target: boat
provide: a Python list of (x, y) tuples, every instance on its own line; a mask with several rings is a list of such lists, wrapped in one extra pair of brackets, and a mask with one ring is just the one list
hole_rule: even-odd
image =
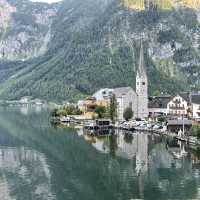
[(113, 127), (112, 123), (111, 125), (111, 120), (107, 119), (98, 119), (93, 121), (87, 122), (85, 123), (84, 126), (85, 129), (93, 130), (104, 129), (112, 129)]
[(60, 118), (60, 122), (64, 123), (68, 123), (72, 121), (71, 120), (70, 117), (66, 117), (64, 116)]

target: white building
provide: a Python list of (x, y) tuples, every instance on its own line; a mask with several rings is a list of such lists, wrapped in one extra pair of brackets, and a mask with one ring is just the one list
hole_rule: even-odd
[(148, 79), (145, 66), (144, 59), (143, 45), (141, 45), (140, 54), (139, 65), (136, 76), (136, 92), (138, 97), (137, 102), (137, 117), (140, 118), (144, 118), (148, 117), (149, 113), (148, 108)]
[(192, 110), (193, 118), (196, 119), (200, 119), (200, 94), (194, 94), (191, 96), (192, 106)]
[(137, 118), (137, 95), (135, 91), (130, 87), (122, 87), (120, 88), (115, 88), (113, 92), (116, 98), (117, 104), (117, 114), (118, 120), (123, 120), (123, 116), (125, 109), (129, 107), (133, 109), (132, 110), (135, 118), (136, 116)]
[(104, 99), (105, 100), (110, 99), (111, 95), (112, 96), (114, 89), (106, 88), (104, 88), (97, 91), (97, 92), (93, 94), (93, 97), (95, 97), (97, 101), (100, 101)]
[(31, 98), (30, 96), (25, 96), (21, 98), (19, 102), (22, 104), (28, 104)]
[(166, 96), (150, 97), (149, 100), (149, 115), (153, 116), (162, 115), (168, 115), (179, 116), (188, 115), (194, 118), (195, 119), (200, 119), (200, 93), (181, 92), (181, 93), (178, 94), (174, 96)]
[(192, 108), (191, 107), (191, 100), (190, 93), (186, 92), (181, 92), (183, 93), (180, 93), (173, 97), (172, 98), (167, 105), (167, 114), (172, 115), (176, 115), (180, 116), (189, 114), (189, 112)]

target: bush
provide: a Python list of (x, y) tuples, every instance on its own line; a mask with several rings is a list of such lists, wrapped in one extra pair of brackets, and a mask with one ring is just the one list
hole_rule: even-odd
[(158, 116), (158, 120), (157, 118), (158, 122), (163, 123), (161, 122), (166, 122), (166, 117), (162, 116), (160, 116), (159, 118)]
[(67, 106), (57, 109), (56, 109), (50, 114), (54, 117), (57, 117), (71, 115), (81, 115), (82, 113), (82, 112), (78, 107), (71, 105), (73, 106)]
[(131, 107), (127, 107), (129, 108), (126, 108), (123, 114), (123, 116), (126, 121), (130, 120), (133, 116), (133, 112)]
[(196, 138), (200, 139), (200, 126), (196, 125), (195, 124), (192, 128), (192, 132), (193, 134), (191, 135), (198, 137)]
[(98, 116), (98, 118), (102, 118), (105, 117), (106, 111), (106, 107), (102, 106), (98, 106), (95, 108), (95, 112)]

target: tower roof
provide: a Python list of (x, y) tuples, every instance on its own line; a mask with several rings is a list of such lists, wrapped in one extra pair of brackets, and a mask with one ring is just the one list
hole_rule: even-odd
[(147, 75), (144, 59), (144, 53), (143, 46), (143, 42), (141, 42), (140, 52), (139, 65), (137, 70), (137, 74), (140, 76), (146, 77), (145, 76), (147, 77)]

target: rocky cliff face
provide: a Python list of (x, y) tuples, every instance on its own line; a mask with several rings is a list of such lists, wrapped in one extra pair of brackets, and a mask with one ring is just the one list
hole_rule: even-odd
[(28, 1), (16, 0), (0, 0), (0, 60), (10, 60), (14, 61), (17, 60), (26, 60), (30, 58), (36, 57), (45, 53), (48, 48), (48, 44), (50, 40), (51, 36), (51, 24), (57, 13), (58, 5), (56, 4), (50, 5), (37, 3), (33, 3)]
[(125, 6), (132, 9), (139, 10), (143, 10), (151, 8), (153, 6), (163, 10), (170, 10), (174, 8), (184, 7), (196, 9), (200, 6), (200, 0), (165, 0), (122, 0), (122, 1), (124, 5)]

